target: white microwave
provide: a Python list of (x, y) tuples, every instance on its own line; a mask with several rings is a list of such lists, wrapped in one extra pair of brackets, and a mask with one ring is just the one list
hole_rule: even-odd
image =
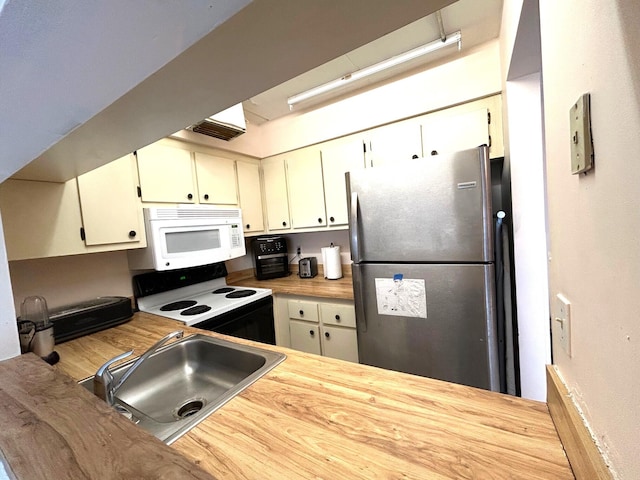
[(131, 250), (128, 253), (129, 267), (134, 270), (146, 269), (169, 270), (198, 266), (219, 262), (243, 256), (246, 252), (240, 209), (209, 206), (190, 206), (174, 208), (143, 208), (147, 241), (147, 248)]

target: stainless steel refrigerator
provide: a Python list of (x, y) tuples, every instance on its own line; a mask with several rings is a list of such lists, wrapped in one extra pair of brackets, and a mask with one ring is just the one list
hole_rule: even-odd
[(486, 146), (475, 149), (346, 173), (348, 197), (350, 240), (360, 363), (496, 391), (500, 390), (496, 318), (493, 225), (491, 203), (490, 162)]

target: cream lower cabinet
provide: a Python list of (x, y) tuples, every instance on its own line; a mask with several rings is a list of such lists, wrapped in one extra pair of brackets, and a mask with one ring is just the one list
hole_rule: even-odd
[(336, 301), (310, 300), (299, 300), (294, 297), (290, 297), (286, 299), (289, 322), (290, 344), (291, 348), (311, 353), (358, 363), (357, 337), (353, 302), (336, 303)]

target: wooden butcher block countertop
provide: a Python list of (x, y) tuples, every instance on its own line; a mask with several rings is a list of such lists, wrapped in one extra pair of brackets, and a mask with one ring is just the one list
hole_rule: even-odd
[[(218, 479), (328, 479), (503, 479), (573, 479), (571, 470), (545, 404), (477, 389), (307, 354), (287, 349), (259, 344), (263, 348), (279, 350), (287, 354), (286, 360), (167, 448), (181, 455)], [(138, 312), (131, 322), (56, 346), (62, 360), (55, 368), (78, 380), (92, 375), (103, 362), (120, 353), (134, 348), (138, 355), (164, 335), (177, 329), (216, 336), (220, 335), (183, 326), (176, 321)], [(79, 393), (75, 385), (67, 385), (70, 399)], [(152, 461), (161, 465), (164, 459), (159, 452)], [(83, 429), (77, 427), (70, 434), (81, 435)], [(137, 435), (135, 445), (141, 445), (143, 435)], [(156, 440), (148, 436), (149, 445), (157, 446)], [(88, 408), (74, 402), (73, 409)], [(32, 449), (41, 448), (36, 438)], [(233, 338), (238, 343), (254, 343)], [(20, 377), (10, 379), (20, 383)]]
[(325, 279), (323, 275), (322, 266), (318, 266), (319, 270), (318, 275), (313, 278), (299, 278), (297, 266), (291, 265), (291, 275), (284, 277), (266, 280), (257, 280), (254, 275), (252, 269), (229, 273), (227, 277), (227, 284), (237, 286), (261, 288), (268, 288), (272, 290), (274, 294), (287, 294), (318, 297), (332, 299), (343, 299), (354, 300), (352, 281), (351, 270), (350, 264), (342, 266), (344, 276), (340, 279), (332, 280)]

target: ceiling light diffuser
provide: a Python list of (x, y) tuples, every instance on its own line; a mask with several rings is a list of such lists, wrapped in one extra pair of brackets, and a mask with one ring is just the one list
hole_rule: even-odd
[(361, 79), (396, 66), (453, 44), (457, 44), (459, 50), (461, 45), (461, 31), (447, 35), (445, 40), (439, 39), (377, 63), (346, 75), (342, 77), (293, 96), (289, 97), (287, 101), (290, 107), (309, 99), (341, 87)]

